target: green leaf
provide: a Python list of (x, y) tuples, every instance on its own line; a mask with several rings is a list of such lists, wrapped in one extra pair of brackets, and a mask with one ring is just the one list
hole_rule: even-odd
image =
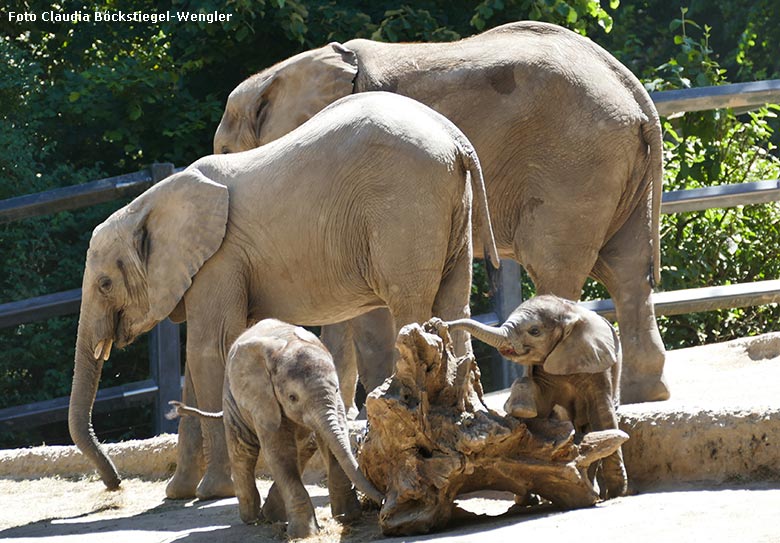
[(72, 102), (70, 103), (77, 101), (80, 97), (80, 93), (76, 91), (74, 91), (69, 94), (69, 102)]

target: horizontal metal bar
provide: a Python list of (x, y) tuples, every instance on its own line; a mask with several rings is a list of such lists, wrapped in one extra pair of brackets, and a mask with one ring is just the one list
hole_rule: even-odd
[[(65, 420), (68, 415), (69, 397), (62, 397), (54, 399), (18, 406), (0, 409), (0, 422), (6, 429), (23, 427), (28, 428)], [(94, 409), (95, 412), (102, 412), (154, 402), (158, 388), (152, 379), (142, 381), (99, 390), (96, 397)]]
[(498, 315), (494, 312), (488, 312), (490, 313), (480, 314), (472, 316), (473, 319), (483, 324), (490, 326), (495, 326), (499, 324), (499, 319)]
[(156, 163), (142, 171), (28, 195), (20, 196), (0, 201), (0, 224), (22, 219), (54, 213), (93, 205), (125, 197), (136, 196), (167, 176), (184, 169), (181, 168), (174, 169), (171, 163)]
[(22, 219), (90, 206), (123, 197), (138, 195), (152, 185), (152, 174), (147, 170), (77, 185), (70, 186), (33, 194), (20, 196), (0, 201), (0, 224)]
[(21, 324), (79, 312), (81, 300), (81, 288), (4, 304), (0, 305), (0, 328), (15, 326)]
[(677, 113), (728, 108), (748, 109), (752, 107), (760, 107), (769, 103), (780, 103), (780, 80), (765, 80), (753, 82), (654, 92), (650, 94), (660, 116), (667, 116)]
[[(653, 299), (656, 315), (663, 315), (667, 316), (723, 309), (753, 306), (780, 302), (780, 280), (768, 280), (756, 282), (670, 291), (653, 293)], [(581, 302), (583, 306), (594, 311), (611, 320), (616, 319), (614, 304), (611, 299)]]
[(725, 208), (746, 205), (772, 202), (780, 200), (780, 180), (768, 180), (755, 182), (723, 185), (701, 188), (663, 192), (661, 212), (666, 214), (695, 211), (713, 208)]

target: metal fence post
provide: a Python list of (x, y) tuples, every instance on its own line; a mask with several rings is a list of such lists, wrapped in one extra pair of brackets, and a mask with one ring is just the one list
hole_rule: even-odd
[(156, 326), (150, 333), (150, 362), (152, 378), (157, 385), (154, 419), (156, 434), (165, 433), (177, 433), (178, 421), (166, 419), (165, 414), (170, 400), (181, 400), (181, 383), (180, 336), (179, 325), (166, 318)]
[[(498, 318), (499, 325), (504, 322), (516, 307), (522, 303), (521, 274), (522, 267), (515, 260), (502, 260), (500, 268), (495, 274), (494, 280), (496, 289), (494, 297), (494, 310)], [(496, 353), (499, 369), (496, 373), (497, 377), (500, 381), (499, 385), (500, 389), (508, 388), (519, 374), (522, 369), (516, 364), (502, 357)]]
[[(154, 420), (156, 433), (177, 433), (178, 422), (166, 419), (167, 402), (171, 400), (181, 400), (181, 371), (180, 348), (180, 334), (179, 325), (166, 318), (151, 331), (150, 340), (150, 362), (152, 379), (157, 383)], [(169, 163), (159, 163), (150, 165), (153, 183), (157, 183), (174, 173), (174, 166)]]

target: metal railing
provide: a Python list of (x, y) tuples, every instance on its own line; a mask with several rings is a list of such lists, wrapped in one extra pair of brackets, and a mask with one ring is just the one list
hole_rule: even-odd
[[(157, 405), (155, 420), (157, 432), (176, 431), (175, 423), (165, 420), (163, 406), (171, 399), (179, 399), (181, 391), (179, 328), (169, 321), (164, 321), (151, 332), (150, 353), (151, 379), (98, 391), (95, 411), (155, 401)], [(59, 212), (139, 194), (176, 170), (169, 164), (156, 164), (144, 171), (31, 195), (17, 197), (0, 202), (0, 223)], [(767, 103), (780, 103), (780, 79), (750, 83), (652, 93), (652, 97), (660, 114), (666, 116), (685, 112), (729, 107), (744, 110), (762, 106)], [(653, 299), (658, 316), (770, 303), (780, 301), (780, 280), (654, 293)], [(780, 181), (774, 180), (663, 193), (662, 213), (676, 213), (710, 208), (780, 201)], [(68, 291), (0, 305), (0, 328), (79, 312), (81, 290)], [(497, 276), (493, 312), (474, 317), (491, 325), (503, 321), (522, 300), (520, 286), (520, 265), (513, 261), (503, 261)], [(12, 428), (23, 424), (27, 427), (66, 419), (68, 397), (25, 405), (0, 409), (0, 424)], [(583, 303), (610, 318), (614, 318), (614, 307), (610, 299)], [(515, 376), (516, 365), (504, 362), (501, 386), (509, 386)]]

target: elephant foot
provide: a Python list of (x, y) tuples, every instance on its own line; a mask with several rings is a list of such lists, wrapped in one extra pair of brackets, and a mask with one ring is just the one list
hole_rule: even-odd
[(234, 487), (229, 473), (220, 472), (216, 473), (212, 471), (207, 471), (203, 478), (197, 486), (195, 494), (198, 499), (205, 500), (235, 496)]
[(655, 376), (642, 379), (632, 380), (624, 380), (621, 386), (621, 404), (628, 404), (668, 400), (670, 397), (670, 391), (664, 376), (659, 377)]
[(355, 521), (361, 518), (362, 514), (361, 505), (354, 490), (350, 490), (338, 496), (331, 495), (331, 512), (334, 519), (341, 523), (347, 523)]
[(197, 471), (181, 471), (177, 468), (173, 476), (167, 484), (165, 493), (168, 499), (191, 499), (196, 497), (196, 489), (200, 480), (201, 476)]
[(521, 378), (514, 381), (510, 390), (510, 394), (504, 405), (504, 410), (507, 414), (517, 418), (535, 418), (537, 414), (534, 389), (533, 383), (525, 379)]
[(316, 518), (313, 517), (302, 521), (289, 521), (287, 528), (287, 532), (288, 538), (292, 539), (305, 538), (310, 537), (318, 533), (319, 527), (316, 521)]
[(286, 511), (283, 499), (276, 483), (273, 483), (269, 491), (269, 493), (262, 507), (262, 515), (264, 519), (270, 522), (285, 522), (287, 519)]

